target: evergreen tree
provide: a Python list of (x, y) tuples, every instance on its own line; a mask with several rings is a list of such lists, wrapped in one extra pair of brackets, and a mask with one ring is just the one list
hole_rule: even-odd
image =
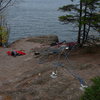
[(86, 42), (89, 35), (89, 31), (90, 33), (91, 29), (95, 29), (96, 31), (100, 31), (100, 12), (99, 14), (100, 6), (100, 0), (80, 0), (78, 4), (74, 4), (66, 5), (58, 9), (60, 10), (68, 12), (69, 13), (64, 16), (60, 16), (59, 19), (61, 21), (65, 23), (73, 23), (73, 22), (77, 24), (78, 30), (78, 36), (77, 41), (81, 46)]

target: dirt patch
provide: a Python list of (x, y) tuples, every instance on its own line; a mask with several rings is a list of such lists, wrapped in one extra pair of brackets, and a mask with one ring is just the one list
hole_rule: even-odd
[[(100, 76), (100, 52), (100, 48), (95, 48), (99, 51), (95, 53), (88, 53), (84, 52), (85, 48), (81, 49), (75, 50), (71, 53), (69, 57), (68, 57), (70, 61), (73, 66), (71, 66), (65, 58), (64, 55), (61, 56), (59, 60), (64, 66), (62, 67), (58, 67), (57, 70), (57, 78), (54, 79), (50, 77), (51, 73), (56, 70), (54, 63), (56, 61), (58, 61), (58, 57), (59, 58), (57, 54), (53, 55), (41, 55), (36, 57), (36, 55), (34, 55), (34, 51), (38, 50), (39, 49), (43, 50), (43, 49), (48, 47), (48, 45), (37, 43), (27, 41), (27, 39), (22, 39), (14, 43), (8, 48), (0, 48), (0, 99), (3, 100), (79, 100), (80, 95), (84, 92), (80, 90), (80, 84), (78, 80), (73, 77), (69, 71), (66, 69), (69, 69), (76, 74), (83, 78), (87, 83), (87, 85), (91, 85), (91, 81), (90, 79), (96, 76)], [(26, 55), (22, 56), (12, 57), (13, 56), (9, 56), (5, 53), (10, 50), (25, 50)], [(46, 60), (44, 61), (45, 62), (39, 63), (40, 59), (41, 61)]]

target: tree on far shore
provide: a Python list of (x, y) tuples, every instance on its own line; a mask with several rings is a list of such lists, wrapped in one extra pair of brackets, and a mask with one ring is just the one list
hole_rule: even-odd
[[(64, 24), (69, 23), (74, 23), (76, 24), (78, 28), (78, 32), (77, 41), (80, 45), (80, 46), (84, 46), (83, 45), (87, 40), (89, 36), (89, 34), (91, 30), (95, 30), (99, 32), (100, 32), (100, 0), (81, 0), (76, 4), (72, 4), (66, 5), (62, 7), (59, 8), (59, 10), (61, 10), (65, 12), (67, 12), (67, 14), (63, 16), (60, 16), (59, 19), (60, 21), (66, 23)], [(72, 0), (71, 0), (72, 2), (74, 1)]]

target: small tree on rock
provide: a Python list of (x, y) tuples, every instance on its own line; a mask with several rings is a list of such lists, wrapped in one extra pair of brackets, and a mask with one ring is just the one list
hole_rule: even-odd
[(5, 19), (3, 15), (3, 12), (8, 6), (11, 2), (13, 0), (0, 0), (0, 46), (1, 46), (6, 43), (7, 43), (9, 34), (9, 30), (5, 21)]

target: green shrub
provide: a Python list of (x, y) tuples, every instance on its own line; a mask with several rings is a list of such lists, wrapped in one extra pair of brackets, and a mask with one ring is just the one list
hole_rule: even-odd
[(86, 88), (84, 93), (81, 97), (80, 100), (100, 100), (100, 77), (95, 77), (97, 78), (92, 79), (93, 83), (92, 86), (91, 86), (87, 88)]
[(2, 45), (7, 44), (9, 36), (9, 31), (7, 27), (1, 26), (0, 27), (0, 46), (4, 46)]

